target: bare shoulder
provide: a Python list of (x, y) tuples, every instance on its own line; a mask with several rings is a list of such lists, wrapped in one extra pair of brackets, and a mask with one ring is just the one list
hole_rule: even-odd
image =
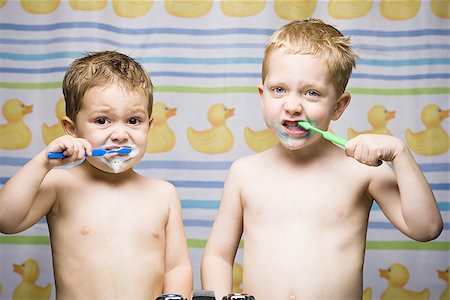
[(55, 188), (61, 187), (68, 186), (73, 184), (73, 179), (75, 175), (71, 172), (71, 169), (56, 168), (51, 170), (47, 173), (47, 174), (43, 182), (43, 186)]
[(169, 200), (178, 200), (178, 193), (176, 187), (170, 182), (166, 180), (161, 179), (152, 177), (148, 177), (141, 175), (137, 175), (140, 177), (139, 184), (139, 188), (142, 192), (151, 194)]
[(263, 166), (263, 162), (271, 160), (271, 151), (266, 151), (246, 156), (240, 158), (234, 161), (230, 169), (230, 171), (237, 172), (237, 171), (242, 172), (249, 171), (255, 169), (256, 167), (260, 167)]
[(175, 188), (175, 186), (173, 184), (166, 180), (158, 178), (145, 176), (143, 175), (138, 174), (138, 175), (145, 184), (150, 188), (159, 188), (165, 190), (174, 190)]

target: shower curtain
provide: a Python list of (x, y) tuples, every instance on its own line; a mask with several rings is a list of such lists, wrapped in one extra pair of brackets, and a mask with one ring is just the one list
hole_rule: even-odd
[[(85, 53), (103, 50), (116, 50), (132, 56), (148, 70), (155, 86), (154, 122), (146, 155), (136, 168), (139, 173), (168, 180), (176, 186), (180, 195), (185, 229), (193, 265), (195, 288), (200, 288), (199, 270), (202, 253), (219, 205), (224, 180), (231, 163), (237, 158), (265, 150), (276, 143), (264, 124), (256, 88), (261, 80), (261, 64), (266, 40), (275, 29), (293, 19), (316, 17), (334, 25), (351, 38), (359, 57), (348, 87), (353, 96), (350, 106), (341, 118), (329, 126), (333, 132), (347, 138), (367, 131), (397, 136), (407, 143), (433, 189), (446, 226), (438, 239), (427, 243), (417, 243), (402, 235), (386, 218), (377, 205), (373, 205), (369, 219), (364, 272), (364, 299), (379, 299), (390, 283), (380, 275), (382, 270), (395, 266), (406, 269), (409, 275), (402, 288), (419, 293), (428, 288), (430, 299), (440, 299), (448, 288), (449, 246), (449, 177), (450, 39), (450, 0), (365, 0), (361, 1), (321, 0), (194, 0), (190, 1), (172, 0), (0, 0), (0, 152), (0, 188), (22, 166), (62, 132), (58, 121), (65, 114), (61, 83), (68, 64)], [(23, 278), (13, 270), (13, 264), (20, 265), (30, 260), (39, 266), (35, 286), (51, 285), (51, 300), (55, 297), (48, 229), (44, 218), (31, 228), (15, 235), (0, 235), (0, 299), (10, 299)], [(234, 273), (234, 290), (242, 289), (242, 247), (238, 250)], [(212, 117), (225, 129), (222, 137), (216, 133), (209, 122)], [(21, 105), (26, 108), (17, 113), (13, 105)]]

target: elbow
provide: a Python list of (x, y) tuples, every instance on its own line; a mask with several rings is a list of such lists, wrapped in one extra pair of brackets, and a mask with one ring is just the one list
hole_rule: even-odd
[(2, 222), (4, 223), (0, 223), (0, 233), (5, 234), (16, 234), (21, 232), (23, 230), (20, 230), (20, 226), (14, 223), (15, 224), (8, 223)]
[(439, 237), (439, 236), (442, 232), (444, 227), (442, 219), (430, 223), (427, 227), (427, 231), (422, 233), (421, 235), (416, 238), (417, 241), (422, 242), (428, 242), (434, 240)]
[(444, 228), (444, 224), (441, 216), (439, 214), (439, 216), (435, 222), (433, 224), (430, 229), (430, 240), (433, 240), (437, 238), (442, 232)]
[(439, 236), (442, 232), (444, 227), (443, 220), (440, 218), (432, 227), (431, 225), (430, 231), (430, 235), (428, 241), (434, 240), (435, 239), (439, 237)]
[(9, 235), (14, 234), (16, 234), (20, 232), (19, 230), (14, 230), (14, 229), (2, 226), (0, 226), (0, 233)]

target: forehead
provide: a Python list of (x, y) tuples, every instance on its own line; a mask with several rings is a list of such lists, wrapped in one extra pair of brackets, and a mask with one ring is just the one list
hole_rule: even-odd
[(281, 48), (274, 51), (270, 56), (268, 60), (268, 73), (267, 75), (269, 80), (274, 77), (291, 79), (291, 80), (304, 78), (305, 79), (309, 78), (324, 81), (329, 81), (330, 73), (326, 60), (321, 56), (306, 54), (291, 53)]
[(87, 90), (82, 100), (83, 104), (94, 105), (111, 105), (115, 106), (119, 103), (132, 106), (141, 105), (147, 106), (149, 101), (149, 100), (144, 91), (140, 89), (129, 89), (122, 86), (118, 84), (113, 84), (105, 86), (96, 86), (91, 88)]

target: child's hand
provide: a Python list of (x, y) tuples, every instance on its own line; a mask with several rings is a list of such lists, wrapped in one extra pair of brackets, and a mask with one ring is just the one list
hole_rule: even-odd
[[(89, 156), (92, 152), (92, 147), (90, 143), (86, 140), (81, 138), (76, 138), (72, 136), (68, 135), (63, 136), (59, 137), (50, 143), (44, 151), (45, 156), (48, 161), (52, 167), (54, 166), (65, 165), (69, 163), (81, 160), (85, 157), (86, 152)], [(61, 152), (65, 155), (65, 159), (48, 159), (48, 152)]]
[(348, 156), (353, 158), (362, 163), (371, 166), (378, 166), (382, 164), (382, 161), (393, 161), (398, 153), (405, 147), (404, 143), (399, 139), (390, 135), (374, 134), (361, 134), (348, 141), (345, 152)]

